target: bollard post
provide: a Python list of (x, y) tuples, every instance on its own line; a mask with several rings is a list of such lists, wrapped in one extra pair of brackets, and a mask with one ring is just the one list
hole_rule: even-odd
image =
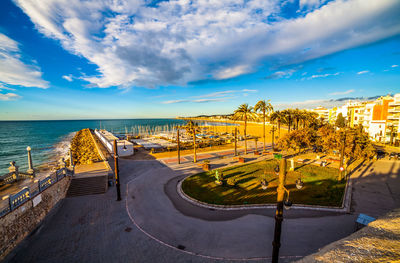
[(33, 163), (32, 160), (31, 151), (31, 147), (29, 146), (25, 149), (27, 150), (28, 158), (28, 168), (27, 173), (31, 175), (34, 175)]

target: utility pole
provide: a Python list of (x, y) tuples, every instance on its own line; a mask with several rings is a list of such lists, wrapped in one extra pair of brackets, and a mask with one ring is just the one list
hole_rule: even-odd
[(120, 183), (119, 173), (118, 158), (117, 140), (114, 140), (114, 154), (115, 172), (116, 185), (117, 193), (117, 201), (121, 201)]
[(180, 143), (179, 130), (179, 126), (177, 126), (177, 148), (178, 160), (178, 164), (180, 164)]
[(235, 150), (234, 155), (237, 156), (237, 129), (235, 126), (234, 137), (234, 148)]
[(276, 131), (274, 124), (271, 130), (272, 136), (272, 151), (274, 151), (274, 135), (275, 129)]
[(344, 166), (344, 157), (345, 151), (346, 135), (346, 130), (344, 130), (343, 140), (342, 143), (342, 147), (340, 155), (341, 155), (340, 158), (340, 162), (339, 175), (338, 179), (340, 182), (343, 178)]
[(279, 258), (279, 250), (281, 245), (280, 241), (282, 224), (283, 218), (283, 212), (285, 189), (284, 184), (285, 186), (286, 176), (287, 163), (285, 158), (284, 156), (281, 160), (280, 164), (279, 175), (279, 185), (277, 189), (277, 203), (275, 219), (275, 224), (274, 239), (272, 243), (273, 244), (272, 261), (273, 263), (277, 263)]

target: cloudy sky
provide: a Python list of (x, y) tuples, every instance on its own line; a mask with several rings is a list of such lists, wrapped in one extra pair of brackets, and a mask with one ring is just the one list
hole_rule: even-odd
[(365, 0), (332, 1), (316, 0), (289, 0), (283, 1), (261, 0), (158, 1), (142, 0), (2, 0), (0, 4), (0, 120), (15, 119), (139, 118), (173, 117), (205, 114), (230, 113), (241, 103), (255, 104), (260, 99), (270, 99), (276, 108), (295, 107), (303, 108), (342, 103), (347, 98), (365, 98), (400, 92), (400, 0), (369, 1)]

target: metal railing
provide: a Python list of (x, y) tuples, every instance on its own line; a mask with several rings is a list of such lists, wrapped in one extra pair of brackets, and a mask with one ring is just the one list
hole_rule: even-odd
[[(67, 176), (73, 176), (74, 172), (68, 168), (64, 167), (64, 168), (59, 169), (54, 173), (40, 180), (34, 180), (32, 184), (23, 188), (18, 193), (9, 195), (10, 196), (4, 196), (0, 202), (0, 217), (5, 215), (14, 210), (21, 205), (30, 200), (34, 197), (53, 185)], [(14, 172), (10, 174), (15, 174)]]

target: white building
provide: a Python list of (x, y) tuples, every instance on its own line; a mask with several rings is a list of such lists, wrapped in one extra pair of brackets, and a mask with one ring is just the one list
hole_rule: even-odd
[(386, 120), (372, 120), (370, 123), (369, 130), (368, 128), (369, 135), (374, 141), (379, 142), (384, 142), (385, 140), (385, 134), (386, 124)]
[(118, 156), (130, 156), (134, 154), (134, 150), (133, 143), (130, 142), (126, 140), (121, 140), (119, 139), (111, 133), (105, 130), (95, 130), (96, 135), (101, 141), (108, 151), (112, 154), (114, 154), (114, 149), (113, 145), (115, 139), (117, 143), (117, 150)]
[(369, 132), (370, 124), (373, 119), (373, 110), (376, 103), (374, 102), (369, 102), (365, 104), (364, 115), (363, 119), (363, 123), (362, 124), (365, 129), (365, 130)]

